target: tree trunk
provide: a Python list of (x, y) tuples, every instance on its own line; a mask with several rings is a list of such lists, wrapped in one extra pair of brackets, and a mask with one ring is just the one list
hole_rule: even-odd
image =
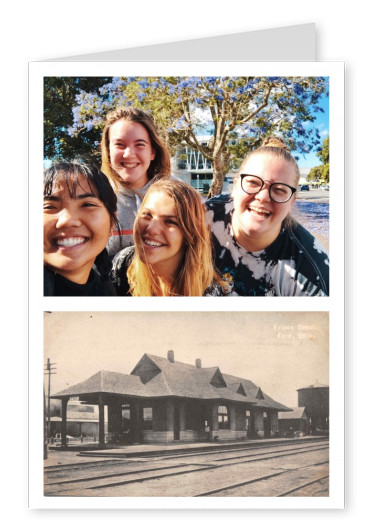
[(207, 196), (208, 199), (221, 193), (224, 181), (228, 167), (228, 161), (225, 159), (227, 158), (225, 153), (219, 153), (213, 160), (212, 164), (213, 172), (213, 177), (211, 186), (209, 192)]

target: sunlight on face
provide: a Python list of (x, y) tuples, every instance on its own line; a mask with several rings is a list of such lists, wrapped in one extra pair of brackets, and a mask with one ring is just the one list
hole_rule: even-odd
[(162, 271), (171, 275), (175, 274), (179, 266), (184, 255), (184, 239), (182, 231), (179, 224), (173, 199), (164, 192), (155, 191), (149, 195), (138, 216), (138, 238), (135, 238), (137, 247), (142, 261), (152, 265), (156, 271)]
[(93, 193), (84, 177), (80, 177), (76, 191), (75, 197), (71, 197), (66, 185), (62, 179), (54, 185), (51, 195), (44, 198), (44, 262), (49, 268), (74, 282), (82, 284), (86, 283), (95, 259), (105, 247), (111, 230), (110, 214), (100, 199)]
[(287, 203), (277, 203), (270, 198), (269, 191), (269, 183), (281, 182), (295, 188), (296, 182), (295, 168), (291, 163), (283, 159), (267, 154), (260, 153), (251, 157), (242, 169), (242, 173), (257, 176), (268, 182), (257, 194), (250, 195), (243, 191), (241, 186), (240, 177), (236, 179), (233, 192), (234, 208), (232, 223), (234, 234), (239, 244), (249, 251), (262, 250), (273, 242), (280, 233), (282, 222), (290, 212), (295, 199), (295, 195)]
[(110, 162), (113, 169), (117, 174), (121, 183), (126, 185), (133, 189), (140, 189), (148, 182), (147, 171), (151, 162), (155, 157), (155, 151), (152, 147), (150, 137), (146, 128), (142, 125), (136, 122), (131, 121), (124, 119), (116, 121), (110, 128), (109, 133), (109, 140)]

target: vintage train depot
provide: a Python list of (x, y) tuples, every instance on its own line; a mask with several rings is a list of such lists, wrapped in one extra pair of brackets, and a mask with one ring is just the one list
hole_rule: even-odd
[(195, 365), (175, 361), (174, 352), (169, 350), (166, 358), (145, 353), (129, 375), (106, 371), (100, 371), (84, 381), (55, 394), (50, 398), (62, 400), (61, 443), (65, 446), (67, 435), (67, 406), (70, 399), (79, 400), (84, 403), (99, 406), (99, 446), (104, 446), (106, 442), (113, 444), (125, 444), (155, 442), (236, 440), (259, 437), (272, 437), (279, 435), (278, 413), (292, 410), (267, 395), (252, 381), (222, 373), (218, 367), (203, 368), (200, 359), (196, 359)]

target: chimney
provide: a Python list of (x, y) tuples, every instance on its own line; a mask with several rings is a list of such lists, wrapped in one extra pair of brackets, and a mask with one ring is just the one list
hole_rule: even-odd
[(172, 350), (168, 350), (167, 357), (167, 358), (169, 362), (174, 363), (174, 351)]
[(199, 359), (196, 359), (196, 368), (200, 369), (201, 367), (201, 359), (197, 358)]

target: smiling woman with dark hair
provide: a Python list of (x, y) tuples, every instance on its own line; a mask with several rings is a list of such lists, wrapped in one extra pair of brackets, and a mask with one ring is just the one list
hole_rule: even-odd
[(262, 147), (251, 152), (244, 160), (235, 179), (232, 196), (218, 196), (206, 202), (215, 250), (215, 264), (219, 272), (232, 286), (232, 295), (259, 296), (329, 296), (329, 258), (319, 242), (291, 217), (291, 210), (295, 200), (300, 174), (296, 161), (284, 144), (276, 137), (267, 137)]
[(92, 296), (117, 295), (109, 277), (111, 266), (105, 247), (113, 227), (117, 225), (116, 212), (116, 196), (106, 176), (91, 162), (80, 159), (58, 162), (44, 172), (44, 295), (65, 296)]

